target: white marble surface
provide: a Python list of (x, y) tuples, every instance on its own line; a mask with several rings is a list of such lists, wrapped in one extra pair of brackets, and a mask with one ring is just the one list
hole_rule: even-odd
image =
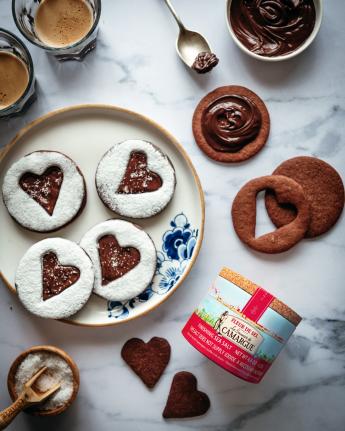
[[(207, 76), (197, 76), (187, 71), (176, 55), (174, 46), (177, 29), (162, 0), (104, 0), (98, 46), (81, 65), (74, 62), (59, 64), (37, 48), (27, 43), (34, 59), (39, 88), (37, 101), (23, 117), (0, 123), (0, 146), (5, 145), (23, 125), (53, 109), (69, 105), (93, 102), (117, 104), (148, 115), (171, 131), (185, 147), (199, 172), (206, 196), (206, 227), (203, 247), (194, 269), (185, 283), (166, 303), (147, 316), (122, 326), (96, 329), (79, 328), (36, 318), (24, 311), (16, 299), (1, 284), (0, 321), (0, 406), (4, 407), (9, 401), (6, 386), (7, 371), (11, 362), (23, 349), (39, 343), (56, 344), (72, 354), (81, 369), (81, 389), (77, 402), (68, 412), (54, 419), (39, 419), (21, 415), (10, 429), (18, 431), (31, 430), (62, 430), (105, 431), (216, 430), (340, 431), (344, 429), (345, 366), (344, 215), (332, 230), (321, 238), (303, 242), (286, 254), (270, 256), (250, 252), (235, 236), (229, 214), (231, 201), (238, 190), (249, 179), (271, 172), (282, 160), (299, 155), (313, 155), (328, 161), (345, 177), (345, 114), (344, 49), (345, 29), (343, 22), (345, 7), (343, 0), (326, 0), (323, 25), (315, 42), (302, 56), (284, 63), (266, 64), (249, 58), (236, 48), (227, 31), (224, 16), (225, 1), (219, 0), (175, 0), (176, 6), (188, 25), (203, 32), (220, 58), (219, 67)], [(204, 358), (187, 343), (180, 334), (181, 328), (222, 265), (227, 265), (267, 288), (301, 313), (304, 319), (291, 341), (260, 385), (247, 384), (233, 377)], [(191, 117), (196, 104), (206, 92), (225, 84), (242, 84), (257, 92), (266, 102), (271, 115), (272, 129), (268, 145), (258, 156), (239, 166), (221, 166), (210, 161), (198, 149), (191, 134)], [(172, 359), (162, 379), (153, 391), (148, 391), (120, 359), (120, 348), (127, 339), (134, 336), (147, 340), (154, 335), (167, 337), (172, 346)], [(210, 395), (212, 406), (208, 414), (198, 419), (165, 422), (161, 416), (173, 374), (181, 370), (192, 371), (198, 378), (200, 387)], [(11, 0), (0, 0), (0, 25), (17, 33), (10, 14)], [(261, 210), (258, 231), (269, 230), (267, 220)]]

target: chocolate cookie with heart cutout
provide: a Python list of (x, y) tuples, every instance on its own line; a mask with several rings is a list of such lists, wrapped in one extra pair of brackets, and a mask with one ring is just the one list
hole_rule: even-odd
[[(283, 175), (292, 179), (301, 185), (310, 204), (311, 210), (311, 218), (309, 226), (305, 236), (311, 238), (318, 236), (326, 232), (333, 227), (339, 218), (344, 208), (344, 186), (341, 178), (337, 171), (327, 163), (322, 160), (313, 157), (301, 156), (286, 160), (274, 170), (273, 175)], [(266, 209), (271, 219), (276, 226), (280, 227), (292, 222), (296, 216), (296, 208), (292, 205), (280, 205), (276, 199), (273, 191), (267, 191), (265, 197)]]
[(149, 142), (142, 140), (129, 140), (116, 144), (107, 151), (99, 163), (96, 174), (96, 187), (100, 198), (108, 208), (120, 215), (133, 218), (145, 218), (150, 217), (162, 211), (172, 199), (175, 190), (176, 180), (174, 167), (168, 157), (157, 147)]
[(138, 226), (125, 220), (115, 219), (103, 222), (90, 229), (83, 237), (80, 243), (81, 246), (91, 258), (95, 268), (95, 274), (94, 293), (110, 301), (125, 301), (134, 298), (145, 290), (152, 280), (155, 272), (157, 259), (155, 246), (149, 235), (142, 229)]
[[(246, 244), (254, 250), (266, 253), (280, 253), (288, 250), (296, 244), (304, 237), (309, 225), (311, 215), (309, 203), (302, 187), (295, 181), (287, 177), (279, 175), (259, 177), (250, 181), (239, 191), (234, 200), (232, 206), (232, 217), (234, 228), (239, 238)], [(285, 203), (294, 205), (298, 212), (296, 218), (288, 224), (279, 228), (273, 232), (262, 235), (259, 237), (255, 237), (256, 218), (256, 199), (259, 192), (265, 190), (273, 190), (279, 203)]]
[(197, 389), (197, 379), (191, 372), (182, 371), (175, 374), (165, 408), (163, 412), (163, 417), (167, 419), (172, 418), (186, 418), (198, 416), (205, 414), (210, 409), (210, 400), (206, 393), (202, 392)]
[(21, 259), (15, 274), (15, 284), (20, 301), (30, 312), (40, 317), (58, 319), (67, 318), (73, 315), (83, 307), (92, 293), (94, 278), (94, 271), (92, 262), (83, 249), (73, 242), (62, 238), (47, 238), (32, 245)]
[(169, 342), (166, 339), (157, 337), (153, 337), (147, 344), (142, 340), (138, 338), (132, 338), (125, 343), (121, 351), (121, 355), (124, 360), (141, 379), (147, 387), (152, 388), (156, 385), (169, 362), (171, 350)]
[(83, 175), (77, 165), (68, 157), (60, 152), (50, 151), (36, 151), (23, 157), (13, 164), (5, 174), (2, 189), (3, 200), (8, 211), (12, 218), (23, 227), (29, 230), (39, 232), (50, 232), (58, 230), (73, 221), (82, 211), (86, 203), (86, 187)]

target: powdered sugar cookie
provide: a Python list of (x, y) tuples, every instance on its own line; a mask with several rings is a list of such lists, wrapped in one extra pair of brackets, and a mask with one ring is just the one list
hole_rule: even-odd
[(152, 280), (156, 267), (156, 250), (153, 242), (147, 233), (139, 227), (129, 222), (117, 219), (103, 222), (95, 226), (85, 234), (80, 243), (81, 247), (85, 250), (90, 257), (94, 265), (95, 271), (95, 275), (94, 292), (105, 299), (115, 301), (124, 301), (132, 298), (142, 293)]
[(123, 216), (135, 218), (145, 218), (150, 217), (162, 211), (173, 197), (176, 182), (174, 169), (168, 157), (164, 154), (157, 147), (146, 141), (140, 140), (128, 140), (115, 144), (103, 157), (98, 166), (96, 174), (96, 185), (99, 196), (105, 205), (113, 211)]
[(73, 242), (62, 238), (48, 238), (36, 243), (30, 247), (21, 260), (17, 269), (15, 279), (15, 284), (20, 301), (30, 312), (41, 317), (58, 319), (70, 317), (82, 308), (89, 298), (92, 292), (94, 279), (94, 269), (91, 261), (83, 249)]
[(68, 157), (60, 152), (48, 151), (38, 151), (29, 154), (20, 159), (10, 167), (5, 176), (2, 189), (4, 203), (13, 219), (26, 229), (39, 232), (49, 232), (57, 230), (69, 223), (80, 214), (86, 203), (86, 188), (83, 176), (76, 164)]

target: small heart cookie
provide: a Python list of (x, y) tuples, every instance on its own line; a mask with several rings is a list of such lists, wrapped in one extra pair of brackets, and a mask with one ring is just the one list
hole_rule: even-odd
[(160, 378), (166, 367), (170, 359), (170, 354), (171, 350), (170, 345), (166, 339), (157, 337), (153, 337), (147, 344), (143, 340), (136, 338), (132, 338), (126, 342), (121, 351), (121, 355), (124, 360), (149, 388), (153, 388)]
[(85, 251), (74, 242), (60, 238), (47, 238), (32, 245), (21, 259), (15, 275), (15, 284), (20, 302), (32, 313), (41, 317), (59, 319), (66, 318), (74, 314), (84, 306), (92, 293), (94, 278), (94, 271), (92, 263)]
[(85, 234), (80, 243), (81, 246), (90, 257), (94, 265), (95, 271), (94, 293), (110, 301), (125, 301), (135, 297), (144, 291), (151, 282), (155, 273), (157, 260), (156, 251), (153, 241), (147, 233), (138, 226), (124, 220), (116, 219), (103, 222), (93, 227)]
[(210, 409), (210, 401), (208, 395), (203, 392), (197, 390), (197, 380), (194, 374), (184, 371), (178, 373), (174, 376), (168, 398), (163, 414), (163, 418), (185, 418), (199, 416), (204, 414)]

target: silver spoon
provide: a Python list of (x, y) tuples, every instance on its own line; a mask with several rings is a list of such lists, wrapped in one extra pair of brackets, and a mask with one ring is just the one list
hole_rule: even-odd
[(191, 69), (197, 57), (200, 53), (207, 53), (212, 54), (210, 46), (206, 39), (200, 34), (196, 32), (188, 30), (184, 25), (175, 10), (170, 0), (164, 0), (170, 10), (176, 21), (179, 27), (179, 34), (176, 43), (176, 49), (178, 54), (181, 59)]

